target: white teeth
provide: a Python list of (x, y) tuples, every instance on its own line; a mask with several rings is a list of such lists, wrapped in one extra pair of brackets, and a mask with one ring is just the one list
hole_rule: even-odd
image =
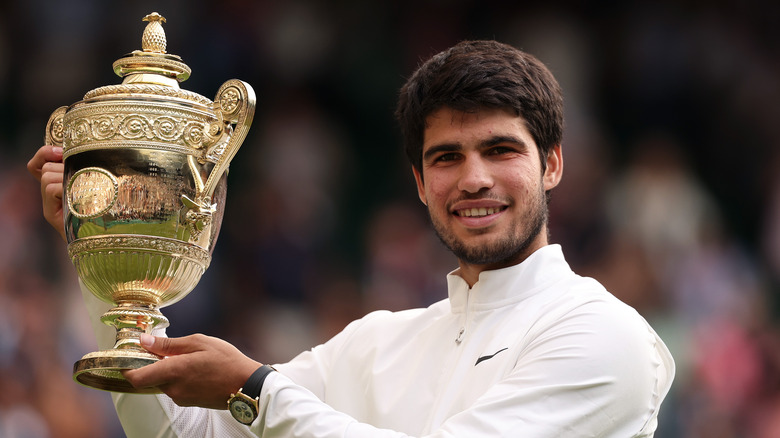
[(483, 207), (479, 208), (475, 208), (459, 210), (458, 214), (463, 217), (482, 217), (493, 214), (500, 210), (497, 208), (488, 208)]

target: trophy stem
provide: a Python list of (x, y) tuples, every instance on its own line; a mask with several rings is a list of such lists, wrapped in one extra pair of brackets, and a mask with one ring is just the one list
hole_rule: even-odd
[(153, 305), (146, 305), (135, 302), (119, 301), (116, 307), (111, 309), (101, 317), (101, 321), (116, 328), (116, 343), (112, 349), (89, 353), (74, 364), (74, 379), (81, 384), (98, 389), (115, 392), (134, 393), (160, 393), (158, 388), (134, 388), (122, 375), (121, 370), (135, 369), (159, 361), (160, 357), (144, 349), (140, 344), (140, 336), (144, 333), (150, 334), (156, 328), (163, 328), (169, 325), (168, 319)]
[(145, 351), (140, 345), (140, 335), (143, 333), (151, 334), (155, 328), (163, 328), (169, 326), (169, 321), (154, 305), (142, 305), (135, 302), (127, 302), (119, 301), (116, 306), (101, 316), (101, 321), (106, 324), (117, 328), (116, 343), (113, 349), (131, 349)]

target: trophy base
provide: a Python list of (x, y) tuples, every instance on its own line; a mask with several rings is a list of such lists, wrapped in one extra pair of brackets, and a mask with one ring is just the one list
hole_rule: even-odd
[(134, 388), (123, 376), (120, 370), (136, 369), (155, 362), (161, 358), (151, 353), (132, 349), (122, 350), (121, 348), (90, 353), (74, 364), (73, 373), (74, 380), (83, 385), (93, 388), (113, 392), (143, 394), (158, 394), (163, 392), (156, 387), (144, 388)]

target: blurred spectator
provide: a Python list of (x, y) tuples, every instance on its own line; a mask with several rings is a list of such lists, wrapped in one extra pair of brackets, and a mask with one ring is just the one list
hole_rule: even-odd
[(367, 310), (385, 309), (394, 311), (427, 306), (445, 297), (446, 285), (445, 274), (456, 267), (456, 262), (429, 230), (425, 211), (422, 205), (398, 203), (392, 203), (380, 209), (369, 223), (365, 239), (367, 246), (364, 289)]

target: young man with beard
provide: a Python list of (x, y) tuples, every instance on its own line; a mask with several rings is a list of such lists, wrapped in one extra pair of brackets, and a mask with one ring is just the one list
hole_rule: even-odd
[[(397, 113), (421, 201), (427, 206), (436, 233), (459, 260), (459, 267), (448, 275), (448, 298), (426, 308), (398, 312), (376, 311), (352, 323), (332, 339), (273, 369), (249, 358), (224, 341), (200, 335), (174, 339), (144, 335), (142, 345), (166, 359), (124, 374), (135, 387), (157, 386), (167, 394), (156, 396), (114, 394), (114, 401), (128, 436), (187, 436), (386, 437), (422, 436), (439, 437), (560, 437), (564, 436), (651, 437), (656, 429), (658, 410), (671, 384), (675, 366), (661, 339), (637, 312), (608, 293), (598, 282), (572, 273), (559, 246), (548, 243), (547, 210), (548, 193), (560, 182), (563, 168), (562, 148), (563, 108), (561, 91), (551, 73), (535, 57), (494, 41), (462, 42), (425, 62), (402, 87)], [(59, 229), (62, 221), (56, 198), (61, 195), (61, 165), (51, 147), (44, 146), (27, 166), (41, 180), (45, 215)], [(83, 294), (95, 321), (105, 309), (90, 293)], [(97, 332), (100, 347), (111, 347), (114, 333), (109, 329)], [(238, 423), (225, 408), (244, 396), (234, 413)]]

